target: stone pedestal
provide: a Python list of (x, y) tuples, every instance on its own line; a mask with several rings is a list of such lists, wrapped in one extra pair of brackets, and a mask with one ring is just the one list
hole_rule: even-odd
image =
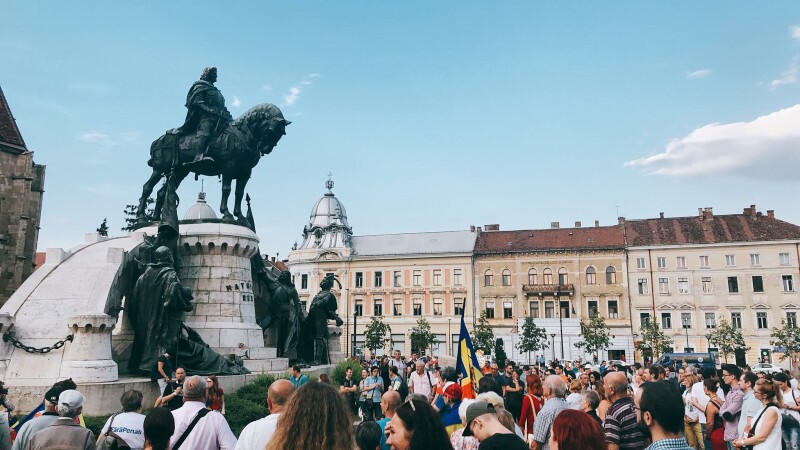
[(111, 334), (117, 320), (105, 314), (98, 315), (81, 315), (71, 317), (67, 325), (73, 335), (73, 341), (65, 344), (60, 376), (62, 378), (72, 378), (77, 383), (118, 381), (118, 368), (112, 357), (111, 340)]
[(341, 343), (342, 327), (330, 325), (327, 327), (329, 336), (328, 348), (330, 359), (330, 364), (338, 364), (346, 359), (344, 353), (341, 348)]
[[(8, 366), (8, 362), (11, 356), (13, 348), (12, 343), (0, 340), (0, 373), (5, 373)], [(10, 330), (13, 326), (13, 318), (7, 313), (0, 313), (0, 335)]]

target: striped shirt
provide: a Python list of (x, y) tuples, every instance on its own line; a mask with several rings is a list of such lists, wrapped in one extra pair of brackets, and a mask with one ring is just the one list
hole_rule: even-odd
[(606, 414), (604, 426), (605, 437), (608, 444), (614, 444), (619, 446), (620, 450), (643, 450), (647, 445), (647, 440), (643, 432), (638, 429), (634, 400), (629, 397), (625, 397), (614, 402), (608, 410)]
[(537, 414), (534, 423), (533, 438), (540, 446), (542, 450), (549, 450), (549, 439), (553, 423), (556, 417), (560, 412), (570, 408), (564, 398), (551, 398), (545, 402), (543, 407)]

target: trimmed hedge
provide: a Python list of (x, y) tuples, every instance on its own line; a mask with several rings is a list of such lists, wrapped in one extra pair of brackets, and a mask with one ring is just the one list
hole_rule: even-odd
[(91, 430), (94, 434), (95, 438), (101, 433), (102, 429), (106, 422), (111, 416), (109, 415), (107, 416), (84, 416), (84, 422), (87, 429)]
[[(266, 407), (267, 392), (270, 385), (279, 378), (272, 375), (263, 374), (258, 376), (250, 383), (239, 388), (235, 394), (231, 394), (256, 405)], [(226, 404), (226, 413), (228, 409)], [(228, 395), (227, 394), (226, 399), (227, 401)]]
[(266, 417), (269, 413), (266, 407), (265, 394), (261, 405), (256, 404), (241, 398), (235, 394), (225, 396), (225, 404), (226, 414), (225, 416), (232, 431), (238, 437), (245, 426), (256, 420)]

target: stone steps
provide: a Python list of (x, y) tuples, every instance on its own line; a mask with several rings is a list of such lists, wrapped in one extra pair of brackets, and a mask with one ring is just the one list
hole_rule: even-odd
[(288, 358), (274, 358), (272, 359), (247, 359), (243, 360), (244, 366), (254, 374), (258, 374), (264, 372), (278, 372), (280, 373), (289, 371)]

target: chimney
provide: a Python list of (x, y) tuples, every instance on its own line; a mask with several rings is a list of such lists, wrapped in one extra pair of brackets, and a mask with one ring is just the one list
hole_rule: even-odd
[(774, 219), (775, 218), (774, 211), (775, 210), (767, 210), (767, 214), (768, 218)]
[(581, 228), (581, 221), (575, 221), (575, 228)]
[(488, 225), (484, 225), (484, 231), (499, 231), (500, 225), (498, 224), (486, 224)]
[(559, 223), (560, 222), (551, 222), (551, 229), (556, 229), (560, 228)]
[(660, 212), (659, 214), (659, 218), (662, 219), (664, 219), (665, 214), (664, 212)]
[(703, 220), (705, 221), (709, 221), (713, 220), (713, 208), (711, 207), (705, 207), (703, 211)]
[(625, 217), (623, 216), (619, 216), (618, 219), (618, 223), (619, 225), (623, 225), (625, 222)]
[(594, 223), (595, 227), (599, 227), (600, 225), (600, 224), (599, 220), (595, 220)]
[(275, 263), (276, 261), (276, 257), (272, 257), (271, 260), (272, 263)]
[(750, 213), (751, 217), (755, 218), (757, 216), (757, 212), (756, 205), (751, 205), (750, 208)]
[(480, 227), (476, 227), (476, 232), (479, 236), (481, 234), (482, 230), (482, 228)]
[(699, 218), (703, 218), (703, 208), (698, 208), (698, 216)]
[(470, 225), (470, 230), (471, 232), (475, 232), (476, 231), (476, 227), (474, 225)]

